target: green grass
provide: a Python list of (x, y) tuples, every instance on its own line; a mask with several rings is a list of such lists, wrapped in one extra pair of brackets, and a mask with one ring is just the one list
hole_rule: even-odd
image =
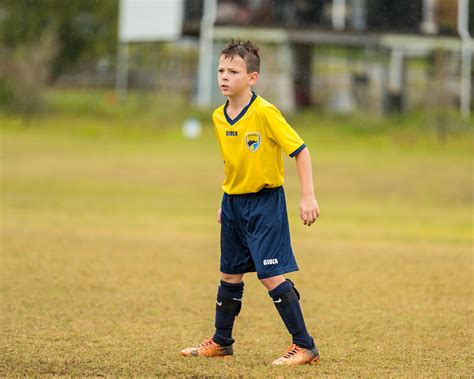
[(25, 125), (14, 115), (0, 117), (2, 150), (2, 207), (0, 376), (35, 375), (243, 376), (247, 377), (322, 376), (360, 377), (469, 376), (473, 374), (472, 341), (473, 240), (472, 229), (472, 134), (466, 127), (455, 128), (442, 145), (430, 127), (410, 127), (424, 116), (412, 115), (402, 119), (353, 118), (305, 113), (288, 116), (312, 150), (317, 194), (322, 213), (317, 223), (309, 229), (298, 220), (298, 181), (293, 161), (286, 159), (286, 189), (294, 250), (301, 270), (290, 275), (300, 291), (307, 324), (322, 351), (321, 365), (280, 369), (269, 365), (291, 342), (268, 295), (253, 274), (247, 274), (243, 308), (235, 326), (235, 355), (231, 360), (181, 358), (178, 351), (213, 334), (214, 303), (218, 279), (219, 227), (214, 218), (222, 194), (219, 187), (223, 173), (219, 151), (208, 121), (202, 138), (193, 142), (181, 138), (178, 126), (190, 114), (204, 119), (206, 112), (171, 108), (150, 111), (138, 101), (117, 112), (115, 105), (99, 104), (85, 98), (82, 111), (77, 111), (77, 100), (72, 99), (69, 111), (63, 109), (68, 99), (53, 93), (50, 107), (62, 100), (61, 111), (51, 111)]

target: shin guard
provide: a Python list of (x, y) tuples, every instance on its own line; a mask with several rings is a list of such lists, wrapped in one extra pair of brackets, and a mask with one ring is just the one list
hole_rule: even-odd
[(240, 312), (242, 300), (244, 284), (243, 282), (235, 284), (233, 283), (228, 283), (221, 280), (217, 295), (216, 304), (216, 314), (215, 323), (216, 331), (214, 337), (213, 336), (214, 341), (223, 346), (229, 346), (233, 344), (232, 331), (235, 318)]
[(291, 281), (287, 279), (287, 280), (269, 292), (278, 311), (287, 329), (293, 338), (293, 342), (299, 346), (308, 349), (312, 349), (314, 346), (314, 340), (308, 333), (305, 324), (299, 301), (300, 297), (298, 292)]

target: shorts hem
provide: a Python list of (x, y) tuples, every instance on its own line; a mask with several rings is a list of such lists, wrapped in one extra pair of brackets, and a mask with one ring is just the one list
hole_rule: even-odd
[(223, 267), (222, 268), (221, 266), (220, 271), (227, 274), (243, 274), (251, 272), (256, 272), (256, 269), (254, 268), (249, 268), (235, 269), (231, 269)]
[(263, 274), (257, 273), (258, 280), (259, 279), (264, 279), (276, 276), (281, 275), (292, 272), (299, 271), (299, 270), (298, 266), (291, 266), (287, 267), (283, 267), (277, 270), (273, 271), (269, 273), (268, 272), (262, 273)]

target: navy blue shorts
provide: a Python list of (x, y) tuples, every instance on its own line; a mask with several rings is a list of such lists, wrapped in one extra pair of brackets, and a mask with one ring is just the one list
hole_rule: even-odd
[(285, 196), (283, 187), (277, 188), (265, 188), (257, 193), (238, 195), (223, 194), (221, 210), (221, 257), (220, 268), (221, 272), (231, 274), (240, 274), (256, 271), (259, 279), (267, 278), (299, 270), (291, 246)]

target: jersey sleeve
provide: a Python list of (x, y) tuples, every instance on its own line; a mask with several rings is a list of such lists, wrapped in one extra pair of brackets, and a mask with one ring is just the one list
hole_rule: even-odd
[(282, 148), (285, 153), (291, 157), (295, 157), (299, 152), (303, 150), (306, 146), (303, 140), (291, 126), (287, 122), (279, 110), (276, 107), (272, 106), (263, 108), (263, 113), (268, 129), (270, 138)]

